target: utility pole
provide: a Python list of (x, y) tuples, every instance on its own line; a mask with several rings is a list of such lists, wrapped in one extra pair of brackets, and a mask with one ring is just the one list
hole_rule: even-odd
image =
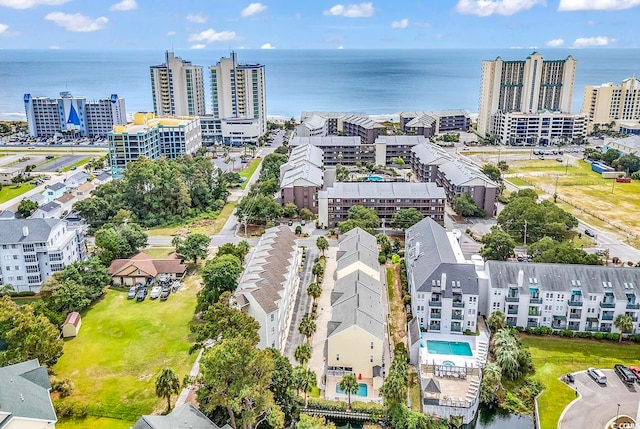
[(524, 224), (524, 241), (525, 255), (528, 255), (527, 248), (527, 222), (525, 219)]

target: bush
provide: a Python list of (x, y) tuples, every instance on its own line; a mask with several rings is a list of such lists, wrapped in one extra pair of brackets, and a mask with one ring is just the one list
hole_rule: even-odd
[(602, 340), (604, 336), (603, 333), (597, 332), (593, 334), (593, 338), (597, 340)]
[(52, 376), (50, 381), (52, 387), (52, 391), (59, 393), (61, 398), (67, 397), (71, 395), (75, 389), (75, 387), (71, 380), (67, 378), (60, 380), (53, 376)]
[(465, 335), (469, 335), (467, 336), (474, 335), (474, 333), (469, 329), (465, 329), (464, 334)]
[(564, 330), (560, 331), (560, 336), (567, 337), (572, 337), (574, 336), (574, 332), (571, 330)]
[(330, 411), (346, 411), (347, 407), (347, 403), (339, 401), (334, 401), (318, 398), (308, 398), (308, 408), (312, 408)]
[(615, 341), (619, 341), (620, 334), (618, 333), (606, 333), (604, 337), (606, 338), (604, 339)]
[(352, 411), (354, 412), (371, 414), (373, 420), (377, 420), (382, 419), (386, 416), (384, 406), (380, 404), (363, 402), (358, 401), (354, 401), (351, 405), (352, 405)]
[(31, 291), (21, 291), (23, 292), (18, 292), (16, 296), (22, 297), (31, 296), (35, 296), (36, 294), (35, 292)]
[(574, 336), (577, 338), (591, 338), (592, 336), (591, 332), (585, 332), (579, 331), (581, 332), (576, 332)]
[(387, 255), (383, 252), (379, 252), (378, 259), (379, 264), (385, 264), (387, 259)]

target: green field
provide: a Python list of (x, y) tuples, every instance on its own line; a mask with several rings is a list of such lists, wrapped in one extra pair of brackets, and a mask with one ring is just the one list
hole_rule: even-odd
[(143, 252), (147, 254), (153, 258), (159, 259), (168, 257), (171, 254), (175, 252), (175, 247), (168, 247), (152, 246), (142, 250)]
[(53, 369), (57, 377), (70, 379), (75, 384), (75, 390), (71, 396), (59, 401), (68, 401), (88, 406), (92, 414), (120, 418), (133, 423), (140, 415), (162, 411), (167, 402), (156, 397), (154, 387), (155, 379), (161, 369), (172, 368), (180, 379), (188, 374), (196, 358), (196, 354), (189, 355), (188, 350), (192, 343), (189, 327), (195, 308), (199, 279), (189, 275), (179, 291), (164, 302), (147, 299), (142, 302), (127, 299), (127, 290), (109, 290), (105, 297), (83, 315), (82, 326), (78, 337), (66, 340), (63, 355)]
[(538, 397), (538, 401), (541, 429), (556, 429), (561, 414), (564, 409), (575, 397), (575, 391), (559, 380), (562, 375), (571, 372), (585, 370), (590, 367), (612, 368), (615, 363), (622, 363), (626, 365), (640, 365), (640, 344), (625, 342), (620, 344), (610, 341), (599, 341), (586, 339), (566, 338), (551, 336), (521, 336), (522, 345), (530, 351), (534, 362), (536, 371), (534, 377), (545, 386), (543, 393)]
[(104, 418), (89, 417), (82, 419), (62, 419), (56, 423), (56, 429), (84, 429), (88, 428), (95, 429), (128, 429), (132, 426), (134, 422), (123, 420)]
[(221, 230), (235, 209), (237, 202), (227, 202), (220, 212), (214, 212), (206, 213), (195, 219), (189, 220), (186, 224), (150, 228), (147, 232), (148, 236), (173, 236), (180, 230), (185, 230), (189, 233), (199, 233), (207, 235), (213, 235)]
[(4, 185), (0, 191), (0, 204), (11, 200), (19, 196), (36, 187), (34, 184), (28, 183), (23, 183), (19, 185)]
[(240, 171), (239, 172), (240, 176), (246, 179), (241, 185), (242, 189), (245, 189), (250, 179), (255, 171), (259, 165), (261, 161), (261, 159), (255, 159), (251, 161), (249, 165)]
[(529, 183), (518, 177), (507, 177), (509, 178), (505, 178), (505, 180), (511, 183), (516, 186), (521, 187), (531, 186)]

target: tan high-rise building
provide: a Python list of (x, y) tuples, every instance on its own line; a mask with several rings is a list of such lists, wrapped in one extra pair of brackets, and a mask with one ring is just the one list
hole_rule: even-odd
[(166, 51), (164, 64), (150, 66), (151, 83), (155, 116), (200, 116), (205, 114), (205, 104), (203, 71), (202, 66), (194, 65), (190, 62), (174, 56), (174, 52)]
[(592, 132), (594, 124), (603, 125), (607, 125), (614, 121), (640, 121), (640, 83), (634, 76), (623, 81), (619, 86), (612, 83), (604, 83), (598, 86), (586, 86), (585, 88), (582, 111), (587, 116), (588, 122), (588, 129)]
[(480, 135), (485, 136), (492, 134), (492, 116), (499, 112), (506, 113), (512, 112), (533, 113), (543, 110), (566, 113), (570, 113), (576, 68), (576, 61), (570, 56), (563, 60), (544, 60), (541, 54), (534, 52), (523, 61), (506, 61), (499, 57), (494, 60), (483, 61), (477, 130)]

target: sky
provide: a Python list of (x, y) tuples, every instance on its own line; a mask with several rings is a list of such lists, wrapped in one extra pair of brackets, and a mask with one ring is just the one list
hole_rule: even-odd
[(29, 49), (198, 49), (297, 49), (474, 48), (640, 48), (640, 0), (381, 0), (346, 2), (335, 0), (263, 0), (259, 2), (233, 0), (0, 0), (0, 48)]

